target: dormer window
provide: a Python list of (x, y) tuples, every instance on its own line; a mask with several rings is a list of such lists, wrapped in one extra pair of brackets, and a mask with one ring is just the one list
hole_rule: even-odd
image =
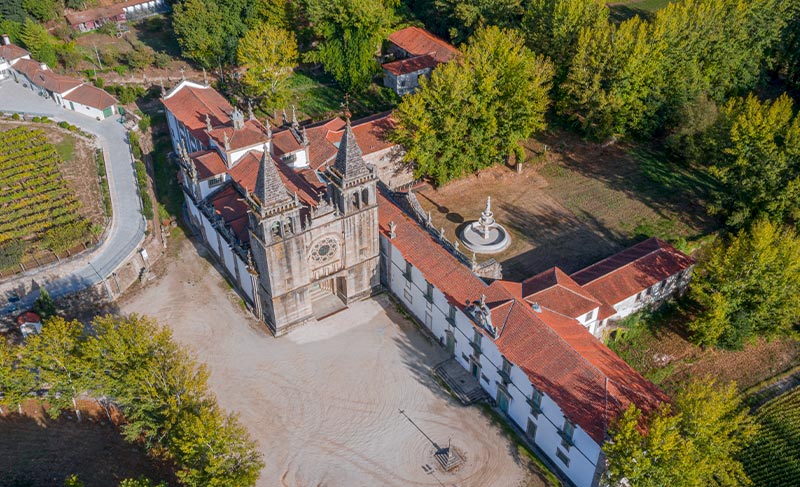
[(291, 153), (281, 156), (281, 161), (286, 164), (290, 165), (294, 165), (296, 163), (297, 159), (297, 154), (295, 153)]

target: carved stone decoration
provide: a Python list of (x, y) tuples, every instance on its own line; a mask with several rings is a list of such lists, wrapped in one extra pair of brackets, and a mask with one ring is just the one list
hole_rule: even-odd
[(337, 239), (331, 236), (323, 237), (314, 242), (309, 253), (309, 260), (314, 264), (324, 264), (338, 258), (340, 245)]

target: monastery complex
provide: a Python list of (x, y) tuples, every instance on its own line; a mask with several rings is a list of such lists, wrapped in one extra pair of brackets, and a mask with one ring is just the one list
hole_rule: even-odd
[(187, 215), (256, 317), (277, 336), (383, 290), (390, 292), (480, 385), (510, 421), (577, 487), (596, 486), (606, 465), (600, 448), (607, 438), (609, 426), (632, 402), (647, 413), (668, 398), (597, 339), (608, 323), (684, 290), (695, 261), (661, 240), (649, 239), (569, 276), (556, 266), (520, 282), (504, 281), (498, 263), (481, 264), (461, 252), (458, 245), (433, 228), (408, 188), (413, 178), (398, 162), (403, 151), (387, 139), (393, 123), (390, 113), (352, 121), (346, 109), (343, 117), (301, 126), (292, 110), (277, 128), (235, 108), (210, 86), (184, 80), (162, 95), (186, 201)]

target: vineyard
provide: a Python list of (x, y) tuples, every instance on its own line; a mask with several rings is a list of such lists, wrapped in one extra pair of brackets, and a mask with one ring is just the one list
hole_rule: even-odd
[(742, 460), (747, 473), (755, 486), (785, 487), (797, 486), (800, 478), (800, 387), (769, 402), (757, 411), (756, 418), (761, 427), (752, 444), (745, 450)]
[(13, 269), (29, 254), (46, 249), (58, 254), (91, 238), (90, 222), (79, 214), (80, 203), (75, 197), (59, 171), (59, 155), (54, 145), (49, 142), (42, 130), (19, 127), (0, 132), (0, 270)]

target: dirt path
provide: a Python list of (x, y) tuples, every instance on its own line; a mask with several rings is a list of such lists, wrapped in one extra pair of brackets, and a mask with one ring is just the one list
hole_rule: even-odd
[[(259, 442), (266, 464), (258, 486), (445, 486), (474, 487), (543, 485), (532, 479), (525, 465), (516, 458), (516, 448), (476, 407), (464, 408), (444, 393), (433, 381), (428, 368), (445, 358), (443, 352), (397, 314), (386, 297), (361, 302), (323, 322), (309, 325), (277, 340), (241, 310), (236, 297), (213, 268), (199, 256), (193, 246), (186, 244), (163, 276), (120, 304), (121, 312), (150, 314), (173, 328), (176, 338), (196, 351), (200, 360), (207, 363), (211, 372), (210, 384), (224, 408), (240, 413), (242, 422)], [(398, 412), (401, 408), (433, 441), (445, 446), (449, 440), (466, 454), (466, 463), (455, 473), (446, 473), (434, 468), (433, 445)]]

